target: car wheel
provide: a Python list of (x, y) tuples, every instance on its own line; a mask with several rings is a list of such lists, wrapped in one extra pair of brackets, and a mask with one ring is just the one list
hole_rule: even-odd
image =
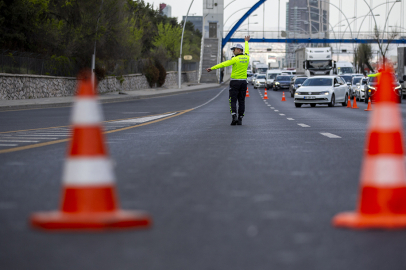
[(331, 100), (328, 104), (328, 107), (334, 107), (335, 105), (335, 98), (334, 93), (331, 98)]
[(406, 95), (404, 94), (402, 94), (402, 99), (406, 99)]
[(300, 103), (295, 103), (295, 107), (298, 108), (299, 108), (303, 105)]
[(348, 100), (348, 94), (346, 94), (345, 99), (345, 100), (346, 101), (342, 102), (342, 106), (347, 106)]
[(254, 89), (256, 89), (258, 88), (254, 86)]
[(311, 107), (316, 107), (316, 104), (310, 104)]

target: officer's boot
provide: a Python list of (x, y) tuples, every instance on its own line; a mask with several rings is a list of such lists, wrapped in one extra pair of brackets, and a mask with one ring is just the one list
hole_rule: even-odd
[(237, 125), (242, 125), (242, 120), (243, 116), (240, 115), (238, 118), (237, 123)]
[(238, 121), (237, 119), (237, 115), (235, 114), (232, 115), (232, 120), (231, 125), (236, 125)]

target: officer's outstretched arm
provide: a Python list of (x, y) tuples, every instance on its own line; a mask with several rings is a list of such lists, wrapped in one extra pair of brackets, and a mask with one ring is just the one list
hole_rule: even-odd
[(236, 61), (237, 60), (236, 58), (232, 58), (232, 59), (225, 61), (219, 64), (212, 67), (211, 66), (211, 70), (213, 70), (217, 69), (222, 68), (233, 65)]

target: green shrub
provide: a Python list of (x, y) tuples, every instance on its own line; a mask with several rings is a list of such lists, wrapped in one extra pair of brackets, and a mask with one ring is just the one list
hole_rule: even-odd
[(156, 67), (159, 71), (159, 75), (157, 83), (158, 87), (161, 87), (165, 82), (167, 73), (165, 68), (164, 67), (159, 60), (155, 60), (155, 65)]
[(159, 77), (159, 69), (155, 66), (153, 62), (149, 60), (149, 61), (146, 62), (144, 66), (143, 72), (151, 88), (155, 86), (155, 85), (158, 81)]

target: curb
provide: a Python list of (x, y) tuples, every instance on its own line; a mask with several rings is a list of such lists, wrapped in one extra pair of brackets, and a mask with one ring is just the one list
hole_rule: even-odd
[[(126, 97), (115, 97), (104, 99), (99, 100), (100, 104), (109, 103), (122, 102), (141, 99), (145, 99), (152, 98), (168, 96), (180, 94), (200, 91), (207, 90), (216, 89), (222, 86), (222, 84), (218, 84), (218, 86), (212, 87), (214, 86), (203, 88), (186, 90), (182, 91), (163, 93), (159, 93), (148, 95), (137, 95)], [(54, 103), (48, 104), (36, 104), (18, 105), (4, 106), (0, 106), (0, 111), (8, 111), (24, 109), (38, 109), (49, 108), (66, 107), (70, 107), (73, 103), (73, 101), (71, 102)]]

